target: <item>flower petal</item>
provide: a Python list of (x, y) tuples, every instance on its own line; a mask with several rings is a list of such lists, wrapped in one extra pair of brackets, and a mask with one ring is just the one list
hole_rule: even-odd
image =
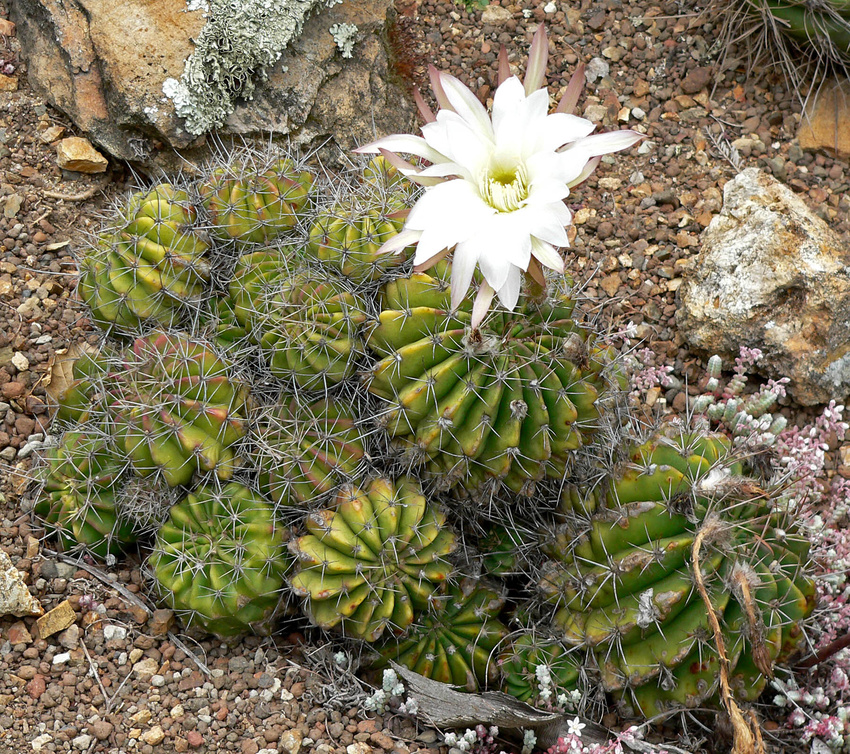
[(457, 309), (469, 289), (475, 269), (478, 263), (477, 249), (474, 244), (459, 243), (455, 248), (452, 258), (451, 283), (451, 306), (453, 310)]
[(541, 22), (534, 34), (529, 52), (526, 74), (524, 80), (524, 88), (527, 95), (545, 86), (545, 79), (548, 56), (548, 42), (544, 24)]
[(521, 288), (522, 272), (519, 268), (512, 266), (504, 285), (497, 291), (499, 299), (507, 309), (512, 311), (516, 306)]
[(557, 272), (563, 273), (565, 268), (563, 259), (557, 252), (552, 245), (541, 240), (533, 236), (531, 240), (532, 248), (532, 256), (536, 259), (544, 266)]
[(479, 132), (482, 137), (492, 139), (493, 133), (491, 121), (486, 109), (472, 92), (459, 80), (449, 74), (441, 73), (439, 77), (444, 91), (453, 108), (468, 124)]
[(605, 133), (591, 135), (574, 144), (569, 145), (560, 152), (564, 154), (574, 150), (580, 151), (588, 158), (607, 154), (629, 148), (639, 141), (645, 138), (645, 135), (631, 130), (621, 130)]
[(412, 246), (418, 242), (422, 235), (422, 231), (409, 230), (403, 229), (401, 232), (385, 241), (377, 251), (378, 254), (390, 253), (397, 254), (407, 248)]
[(495, 292), (493, 288), (485, 281), (480, 286), (473, 305), (471, 323), (471, 327), (474, 329), (478, 327), (488, 312), (491, 303)]
[(397, 134), (388, 136), (353, 150), (357, 153), (366, 154), (378, 154), (381, 148), (394, 152), (403, 152), (421, 157), (431, 162), (438, 162), (445, 161), (445, 156), (435, 150), (424, 138), (408, 134)]
[[(467, 234), (474, 232), (476, 226), (486, 221), (495, 214), (495, 210), (482, 201), (470, 182), (462, 180), (449, 180), (428, 189), (419, 199), (411, 210), (406, 226), (411, 229), (425, 231), (438, 231), (441, 227), (445, 235), (456, 225), (459, 233)], [(457, 237), (454, 243), (465, 240), (465, 237)]]

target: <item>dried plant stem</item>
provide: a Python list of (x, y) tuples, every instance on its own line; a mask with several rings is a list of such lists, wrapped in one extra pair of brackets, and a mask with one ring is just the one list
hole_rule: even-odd
[[(700, 566), (700, 550), (706, 536), (715, 530), (711, 519), (699, 530), (692, 547), (692, 568), (697, 589), (705, 605), (712, 630), (719, 659), (720, 669), (720, 688), (722, 701), (730, 717), (733, 728), (733, 741), (732, 754), (765, 754), (757, 722), (752, 714), (750, 724), (745, 718), (732, 693), (729, 682), (729, 663), (720, 623), (705, 585)], [(757, 731), (754, 735), (753, 728)]]
[(78, 202), (87, 200), (91, 198), (100, 191), (106, 188), (111, 180), (111, 176), (107, 175), (99, 180), (96, 184), (83, 191), (71, 194), (65, 194), (61, 192), (49, 190), (43, 191), (42, 194), (44, 197), (72, 202)]
[(823, 662), (843, 649), (850, 647), (850, 633), (836, 639), (815, 653), (804, 659), (793, 668), (797, 671), (807, 670)]

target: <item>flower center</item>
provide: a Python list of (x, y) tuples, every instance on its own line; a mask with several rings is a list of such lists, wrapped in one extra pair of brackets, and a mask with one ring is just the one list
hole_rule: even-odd
[(524, 164), (493, 157), (487, 170), (481, 177), (480, 186), (482, 196), (489, 205), (500, 212), (510, 212), (518, 210), (528, 195), (528, 177)]

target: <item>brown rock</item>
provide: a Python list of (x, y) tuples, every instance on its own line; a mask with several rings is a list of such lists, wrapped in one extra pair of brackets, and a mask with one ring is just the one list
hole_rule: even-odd
[(15, 24), (10, 21), (6, 19), (0, 19), (0, 35), (7, 36), (15, 36)]
[(33, 433), (35, 426), (35, 420), (25, 415), (17, 415), (15, 422), (15, 430), (17, 434), (22, 436), (27, 437)]
[(17, 77), (0, 74), (0, 91), (13, 92), (18, 90), (18, 81)]
[(167, 634), (171, 629), (175, 622), (175, 616), (173, 611), (168, 609), (156, 609), (151, 615), (147, 622), (152, 636), (162, 636)]
[(55, 125), (47, 128), (39, 134), (39, 138), (43, 143), (48, 144), (54, 143), (64, 136), (66, 130), (64, 126)]
[(15, 381), (4, 383), (0, 388), (0, 392), (2, 392), (3, 397), (7, 399), (14, 399), (22, 397), (26, 391), (26, 387), (23, 383)]
[[(193, 156), (202, 156), (203, 143), (185, 129), (185, 121), (177, 115), (173, 101), (163, 96), (163, 85), (168, 78), (178, 80), (207, 20), (201, 10), (187, 11), (185, 0), (63, 0), (16, 0), (11, 10), (28, 64), (28, 80), (49, 102), (64, 112), (97, 144), (118, 158), (138, 163), (180, 166), (186, 160), (169, 149), (159, 150), (159, 143), (178, 149), (194, 149)], [(373, 140), (376, 135), (409, 131), (413, 123), (413, 105), (390, 71), (386, 33), (393, 0), (350, 0), (314, 14), (262, 81), (258, 75), (253, 99), (238, 107), (224, 127), (225, 133), (287, 136), (297, 146), (309, 148), (333, 136), (341, 147), (347, 148)], [(355, 24), (359, 30), (351, 59), (343, 59), (328, 29), (334, 24)]]
[(34, 699), (39, 699), (46, 689), (46, 680), (44, 675), (37, 674), (27, 683), (26, 688), (27, 694)]
[(199, 732), (195, 731), (191, 731), (187, 733), (187, 740), (190, 747), (195, 748), (200, 748), (204, 743), (204, 738)]
[(696, 67), (690, 71), (682, 81), (681, 86), (682, 91), (688, 94), (696, 94), (706, 87), (711, 80), (711, 69), (707, 67)]
[(36, 622), (36, 634), (40, 639), (44, 639), (66, 629), (75, 622), (76, 615), (69, 602), (66, 600), (39, 618)]
[(809, 98), (799, 126), (797, 137), (801, 148), (809, 150), (824, 150), (834, 154), (842, 160), (850, 159), (850, 98), (850, 83), (843, 78), (823, 84), (816, 97)]
[(611, 297), (615, 296), (621, 285), (621, 281), (619, 275), (613, 274), (605, 277), (601, 280), (600, 285), (610, 298)]
[(108, 166), (106, 158), (97, 151), (88, 140), (80, 137), (67, 137), (59, 142), (56, 147), (57, 155), (57, 163), (61, 168), (76, 172), (89, 174), (105, 172)]
[(96, 739), (100, 741), (107, 740), (111, 735), (114, 729), (114, 725), (108, 721), (104, 720), (98, 720), (92, 725), (91, 730)]
[(21, 644), (32, 644), (33, 638), (23, 621), (18, 621), (9, 626), (6, 632), (6, 637), (12, 645)]

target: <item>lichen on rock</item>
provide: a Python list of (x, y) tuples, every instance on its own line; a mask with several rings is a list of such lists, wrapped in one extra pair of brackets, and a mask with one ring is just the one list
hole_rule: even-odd
[(340, 24), (333, 24), (329, 29), (338, 48), (343, 58), (351, 58), (354, 45), (356, 41), (356, 37), (358, 30), (357, 25), (346, 23)]
[(210, 0), (207, 21), (195, 43), (195, 50), (187, 60), (180, 81), (170, 77), (163, 84), (163, 93), (172, 100), (179, 116), (185, 119), (185, 129), (196, 136), (223, 125), (239, 98), (251, 99), (256, 87), (255, 76), (262, 76), (264, 70), (274, 64), (291, 40), (300, 34), (305, 20), (310, 13), (323, 7), (333, 6), (342, 0)]

